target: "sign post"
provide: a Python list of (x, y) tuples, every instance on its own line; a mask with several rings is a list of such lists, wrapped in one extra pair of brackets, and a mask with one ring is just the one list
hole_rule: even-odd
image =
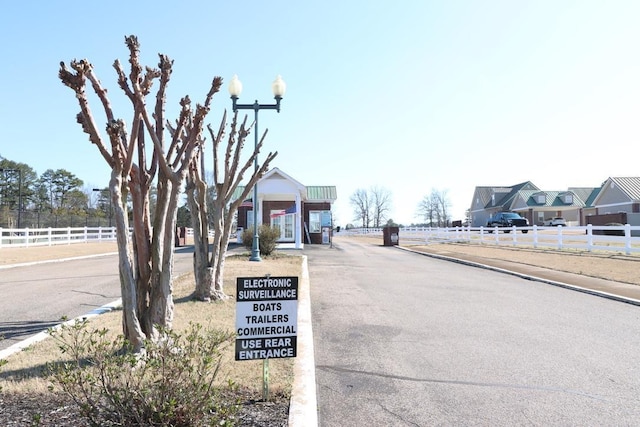
[(235, 356), (236, 361), (263, 359), (263, 399), (268, 400), (268, 359), (277, 358), (296, 357), (297, 343), (297, 321), (298, 277), (272, 277), (268, 275), (264, 277), (237, 278), (236, 331)]

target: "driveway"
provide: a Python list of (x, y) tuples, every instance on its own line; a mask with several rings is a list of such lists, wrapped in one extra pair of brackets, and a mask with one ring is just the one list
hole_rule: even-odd
[(311, 291), (319, 422), (323, 426), (535, 425), (636, 425), (640, 423), (640, 354), (640, 308), (630, 305), (530, 280), (432, 258), (391, 247), (383, 247), (337, 237), (332, 246), (306, 246), (304, 252), (308, 256)]

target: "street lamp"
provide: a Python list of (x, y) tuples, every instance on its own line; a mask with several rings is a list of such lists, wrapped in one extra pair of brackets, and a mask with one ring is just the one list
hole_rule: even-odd
[(17, 227), (18, 229), (21, 228), (21, 221), (22, 199), (22, 169), (10, 169), (0, 168), (0, 172), (4, 173), (5, 172), (18, 172), (18, 206)]
[[(259, 104), (258, 99), (252, 104), (238, 104), (237, 101), (242, 90), (242, 84), (235, 74), (230, 83), (228, 88), (233, 104), (232, 108), (235, 113), (240, 109), (250, 109), (254, 110), (254, 150), (257, 149), (258, 141), (258, 111), (261, 109), (275, 109), (279, 114), (281, 100), (286, 90), (286, 85), (279, 74), (272, 84), (272, 90), (277, 104)], [(254, 231), (253, 235), (252, 250), (250, 261), (261, 261), (259, 247), (258, 224), (258, 185), (256, 181), (254, 186), (253, 195), (253, 225)], [(257, 156), (254, 159), (254, 171), (258, 172), (258, 161)]]
[[(111, 229), (112, 225), (112, 204), (110, 195), (109, 196), (109, 226)], [(110, 189), (109, 188), (101, 189), (97, 188), (93, 188), (93, 191), (96, 192), (100, 192), (100, 196), (102, 196), (104, 192), (109, 192), (110, 194)]]

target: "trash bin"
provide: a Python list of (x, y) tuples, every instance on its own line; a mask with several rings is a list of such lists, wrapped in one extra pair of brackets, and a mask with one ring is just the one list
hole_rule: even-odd
[(242, 233), (243, 235), (243, 227), (237, 227), (236, 233), (237, 241), (238, 244), (242, 244), (243, 242)]
[(186, 244), (186, 227), (177, 227), (176, 231), (175, 240), (175, 247), (179, 247), (187, 245)]
[(383, 234), (384, 246), (393, 246), (399, 244), (399, 227), (389, 226), (383, 228)]

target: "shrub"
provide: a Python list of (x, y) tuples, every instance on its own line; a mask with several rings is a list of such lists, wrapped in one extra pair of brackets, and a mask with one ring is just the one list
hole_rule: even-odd
[(57, 384), (78, 405), (80, 412), (92, 426), (138, 425), (153, 426), (193, 426), (214, 425), (227, 426), (234, 425), (234, 415), (239, 409), (238, 402), (229, 397), (225, 397), (224, 390), (234, 385), (230, 382), (225, 386), (214, 384), (220, 366), (221, 349), (233, 339), (233, 333), (210, 329), (204, 331), (201, 326), (192, 324), (182, 336), (170, 330), (160, 330), (161, 338), (156, 341), (146, 341), (144, 353), (132, 354), (130, 345), (120, 336), (114, 340), (107, 336), (107, 330), (89, 330), (86, 320), (49, 332), (57, 342), (62, 353), (70, 356), (71, 361), (49, 366), (52, 384)]
[[(259, 230), (259, 250), (262, 255), (268, 255), (272, 254), (276, 247), (280, 234), (280, 229), (266, 224), (261, 224)], [(252, 250), (254, 230), (253, 227), (243, 230), (242, 237), (242, 241), (244, 246)]]
[[(0, 359), (0, 372), (2, 367), (3, 366), (8, 363), (6, 360), (2, 359)], [(0, 385), (0, 392), (2, 392), (2, 388)]]
[(249, 249), (253, 248), (252, 247), (253, 236), (254, 230), (253, 232), (253, 227), (245, 229), (244, 229), (241, 236), (242, 238), (242, 242), (243, 246)]

